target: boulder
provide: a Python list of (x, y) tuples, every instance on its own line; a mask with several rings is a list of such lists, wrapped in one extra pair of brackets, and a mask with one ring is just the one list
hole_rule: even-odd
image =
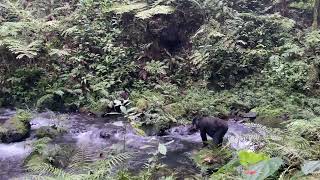
[(29, 136), (29, 133), (31, 129), (31, 126), (29, 122), (31, 118), (31, 114), (27, 112), (23, 111), (19, 111), (16, 115), (5, 122), (0, 128), (0, 142), (4, 143), (8, 143), (17, 142), (21, 141)]
[(60, 129), (59, 129), (55, 126), (43, 126), (36, 130), (36, 135), (34, 135), (38, 138), (43, 138), (45, 137), (54, 138), (60, 135), (63, 131)]

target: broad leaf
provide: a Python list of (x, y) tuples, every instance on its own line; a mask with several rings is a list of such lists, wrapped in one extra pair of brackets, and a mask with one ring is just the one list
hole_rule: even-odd
[(142, 130), (138, 124), (134, 122), (131, 122), (131, 126), (133, 127), (137, 134), (141, 135), (142, 136), (146, 136), (146, 132), (145, 134), (144, 130)]
[(258, 163), (259, 164), (252, 165), (246, 170), (243, 171), (243, 176), (245, 180), (263, 180), (268, 177), (274, 174), (280, 167), (283, 163), (282, 159), (280, 158), (270, 158), (272, 159), (265, 160)]
[(120, 109), (123, 114), (127, 114), (127, 110), (125, 106), (120, 106)]
[(238, 152), (238, 154), (240, 162), (241, 165), (246, 166), (255, 164), (261, 161), (266, 160), (270, 158), (269, 156), (263, 153), (257, 153), (245, 150), (241, 150), (243, 151)]
[(159, 142), (158, 151), (159, 153), (163, 155), (166, 155), (167, 151), (167, 149), (165, 145), (160, 143)]
[(316, 173), (319, 173), (320, 171), (320, 161), (305, 161), (301, 168), (302, 172), (306, 175), (314, 173), (318, 172)]

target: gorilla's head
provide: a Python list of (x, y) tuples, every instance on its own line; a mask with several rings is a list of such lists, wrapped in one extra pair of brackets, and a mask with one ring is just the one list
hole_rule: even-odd
[(192, 128), (197, 129), (199, 129), (199, 122), (200, 118), (199, 117), (195, 117), (194, 119), (193, 117), (192, 124)]

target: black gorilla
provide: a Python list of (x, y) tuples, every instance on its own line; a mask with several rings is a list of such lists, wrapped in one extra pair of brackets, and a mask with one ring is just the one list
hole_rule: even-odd
[(207, 134), (213, 139), (213, 143), (218, 146), (222, 144), (223, 138), (226, 133), (228, 130), (228, 122), (221, 119), (212, 117), (202, 117), (200, 118), (194, 118), (192, 123), (194, 128), (199, 129), (200, 129), (200, 132), (204, 147), (208, 145), (207, 138)]

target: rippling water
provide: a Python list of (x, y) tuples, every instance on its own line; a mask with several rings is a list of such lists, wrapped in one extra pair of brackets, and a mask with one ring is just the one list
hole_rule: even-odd
[[(79, 114), (61, 115), (49, 112), (35, 114), (31, 121), (31, 125), (32, 132), (30, 136), (26, 141), (10, 144), (0, 144), (0, 180), (9, 178), (22, 176), (25, 172), (23, 165), (23, 161), (30, 153), (32, 151), (31, 144), (34, 139), (34, 130), (44, 126), (56, 125), (64, 128), (68, 131), (64, 136), (54, 140), (53, 143), (58, 144), (69, 144), (74, 147), (85, 148), (88, 153), (98, 153), (102, 150), (111, 149), (124, 149), (124, 138), (125, 140), (125, 151), (134, 153), (135, 155), (128, 163), (128, 168), (134, 172), (142, 167), (147, 161), (151, 154), (157, 150), (159, 142), (165, 143), (174, 140), (174, 142), (168, 146), (168, 152), (167, 156), (161, 160), (171, 168), (175, 168), (178, 167), (188, 169), (196, 169), (189, 158), (190, 154), (187, 153), (201, 146), (201, 140), (199, 134), (197, 134), (186, 136), (178, 136), (178, 134), (170, 134), (164, 137), (148, 136), (141, 136), (135, 133), (134, 129), (127, 124), (123, 123), (121, 118), (104, 119), (85, 116)], [(3, 110), (0, 113), (0, 118), (3, 122), (13, 116), (15, 111)], [(101, 138), (102, 133), (106, 134), (107, 138)]]
[[(167, 135), (162, 137), (152, 136), (141, 136), (135, 133), (134, 129), (117, 117), (106, 119), (98, 118), (94, 118), (78, 114), (58, 114), (51, 112), (37, 113), (31, 121), (32, 129), (31, 136), (25, 141), (17, 143), (7, 144), (0, 144), (0, 180), (4, 180), (13, 177), (22, 176), (25, 172), (23, 166), (23, 162), (32, 150), (30, 143), (34, 140), (34, 130), (44, 126), (48, 126), (55, 125), (66, 129), (67, 133), (62, 137), (57, 138), (51, 143), (56, 144), (66, 144), (71, 145), (76, 148), (87, 148), (85, 152), (99, 154), (101, 150), (121, 149), (125, 148), (126, 152), (131, 152), (136, 155), (128, 161), (128, 167), (132, 172), (136, 172), (141, 169), (152, 153), (156, 151), (158, 146), (159, 142), (164, 143), (174, 141), (168, 147), (167, 155), (160, 160), (170, 168), (178, 173), (182, 179), (189, 175), (199, 172), (190, 159), (192, 151), (200, 149), (202, 145), (199, 133), (192, 134), (188, 134), (188, 126), (183, 126), (175, 127), (167, 131)], [(243, 125), (235, 123), (230, 123), (228, 132), (225, 138), (231, 142), (231, 146), (236, 149), (247, 148), (251, 146), (250, 141), (240, 141), (241, 134), (251, 133), (250, 129)], [(0, 112), (0, 123), (5, 121), (14, 115), (15, 111), (2, 109)], [(124, 144), (124, 138), (126, 143)]]

